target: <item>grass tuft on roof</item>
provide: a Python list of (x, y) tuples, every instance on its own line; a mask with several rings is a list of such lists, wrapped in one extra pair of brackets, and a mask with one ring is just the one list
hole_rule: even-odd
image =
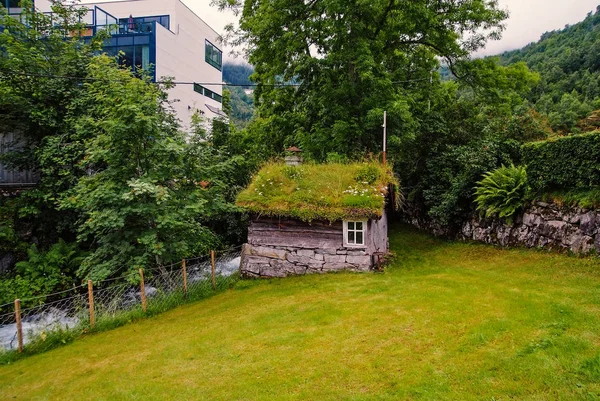
[(379, 218), (383, 213), (388, 192), (388, 185), (392, 185), (394, 189), (394, 202), (396, 207), (399, 199), (398, 181), (394, 176), (390, 165), (386, 167), (376, 162), (369, 162), (345, 164), (338, 163), (318, 164), (303, 164), (299, 166), (288, 166), (283, 163), (272, 162), (265, 165), (254, 177), (249, 187), (238, 195), (236, 204), (251, 212), (263, 215), (295, 218), (308, 222), (315, 220), (333, 221), (352, 218)]

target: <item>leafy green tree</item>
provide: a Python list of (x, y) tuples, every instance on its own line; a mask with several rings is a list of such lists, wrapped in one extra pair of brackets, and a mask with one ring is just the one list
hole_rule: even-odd
[(214, 160), (206, 160), (196, 147), (198, 131), (187, 135), (180, 131), (174, 115), (168, 110), (165, 88), (150, 83), (148, 78), (138, 79), (131, 71), (118, 68), (115, 60), (106, 56), (97, 56), (88, 65), (89, 81), (84, 84), (85, 92), (82, 100), (89, 107), (86, 115), (79, 116), (76, 126), (78, 134), (83, 138), (84, 154), (80, 165), (89, 175), (80, 178), (72, 190), (65, 193), (61, 200), (62, 208), (76, 211), (81, 215), (78, 231), (79, 242), (92, 244), (93, 252), (84, 261), (80, 273), (97, 279), (109, 276), (119, 269), (145, 267), (179, 260), (183, 257), (207, 252), (209, 247), (218, 245), (218, 237), (202, 223), (212, 215), (230, 209), (223, 195), (223, 188), (216, 181), (230, 172)]
[(30, 223), (44, 247), (57, 241), (59, 235), (73, 241), (72, 228), (77, 215), (58, 209), (59, 194), (68, 189), (86, 172), (77, 166), (83, 154), (82, 143), (75, 137), (74, 118), (87, 112), (79, 100), (84, 92), (81, 82), (87, 77), (87, 66), (96, 51), (100, 50), (104, 36), (100, 34), (86, 44), (79, 35), (85, 26), (79, 21), (86, 9), (60, 1), (52, 2), (53, 17), (34, 11), (30, 0), (22, 0), (23, 11), (20, 20), (10, 17), (0, 10), (0, 25), (4, 27), (0, 34), (0, 115), (0, 134), (12, 133), (20, 139), (2, 156), (8, 166), (20, 170), (33, 170), (39, 174), (40, 180), (36, 188), (21, 194), (19, 202), (19, 215)]
[[(354, 156), (382, 149), (380, 136), (383, 110), (388, 110), (390, 140), (409, 134), (417, 128), (410, 111), (416, 107), (425, 108), (428, 101), (427, 94), (431, 89), (430, 72), (438, 67), (438, 58), (444, 59), (457, 74), (461, 76), (462, 65), (469, 53), (482, 47), (487, 39), (499, 37), (506, 14), (495, 1), (473, 0), (460, 1), (380, 0), (365, 2), (341, 2), (333, 0), (317, 0), (302, 2), (287, 0), (216, 0), (222, 8), (230, 7), (240, 13), (240, 30), (230, 29), (229, 39), (235, 44), (246, 44), (249, 62), (256, 67), (252, 78), (258, 85), (254, 95), (259, 114), (252, 129), (260, 134), (259, 142), (267, 144), (264, 154), (280, 153), (285, 145), (298, 144), (312, 157), (322, 161), (330, 151)], [(299, 86), (281, 88), (278, 84), (296, 82)]]

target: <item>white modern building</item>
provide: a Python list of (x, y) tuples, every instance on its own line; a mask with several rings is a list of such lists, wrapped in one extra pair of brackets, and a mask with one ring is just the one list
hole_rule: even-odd
[[(142, 68), (151, 72), (154, 81), (159, 81), (164, 77), (172, 77), (177, 84), (169, 92), (169, 98), (184, 129), (189, 127), (192, 115), (197, 111), (207, 120), (220, 116), (225, 117), (222, 111), (222, 56), (220, 35), (180, 0), (118, 0), (105, 2), (85, 2), (79, 3), (90, 10), (86, 17), (90, 37), (100, 30), (109, 29), (111, 37), (104, 47), (106, 53), (116, 55), (122, 52), (121, 61), (135, 70)], [(36, 0), (35, 5), (40, 11), (49, 11), (49, 0)]]

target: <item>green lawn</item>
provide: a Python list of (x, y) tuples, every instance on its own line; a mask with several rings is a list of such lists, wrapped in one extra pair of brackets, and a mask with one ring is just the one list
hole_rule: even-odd
[(309, 276), (276, 280), (240, 282), (234, 290), (107, 332), (89, 336), (64, 347), (0, 367), (0, 399), (63, 399), (252, 400), (261, 399), (286, 400), (394, 400), (398, 399), (455, 400), (539, 400), (600, 399), (600, 266), (598, 261), (523, 250), (502, 250), (487, 246), (439, 241), (402, 227), (392, 227), (391, 245), (396, 257), (385, 273)]

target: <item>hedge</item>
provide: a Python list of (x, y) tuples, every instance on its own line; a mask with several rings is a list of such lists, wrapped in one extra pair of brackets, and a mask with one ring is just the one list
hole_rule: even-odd
[(523, 145), (522, 150), (523, 163), (527, 166), (527, 171), (530, 185), (534, 191), (541, 192), (587, 188), (594, 186), (600, 186), (600, 130), (589, 133), (558, 138), (540, 142), (536, 142)]

